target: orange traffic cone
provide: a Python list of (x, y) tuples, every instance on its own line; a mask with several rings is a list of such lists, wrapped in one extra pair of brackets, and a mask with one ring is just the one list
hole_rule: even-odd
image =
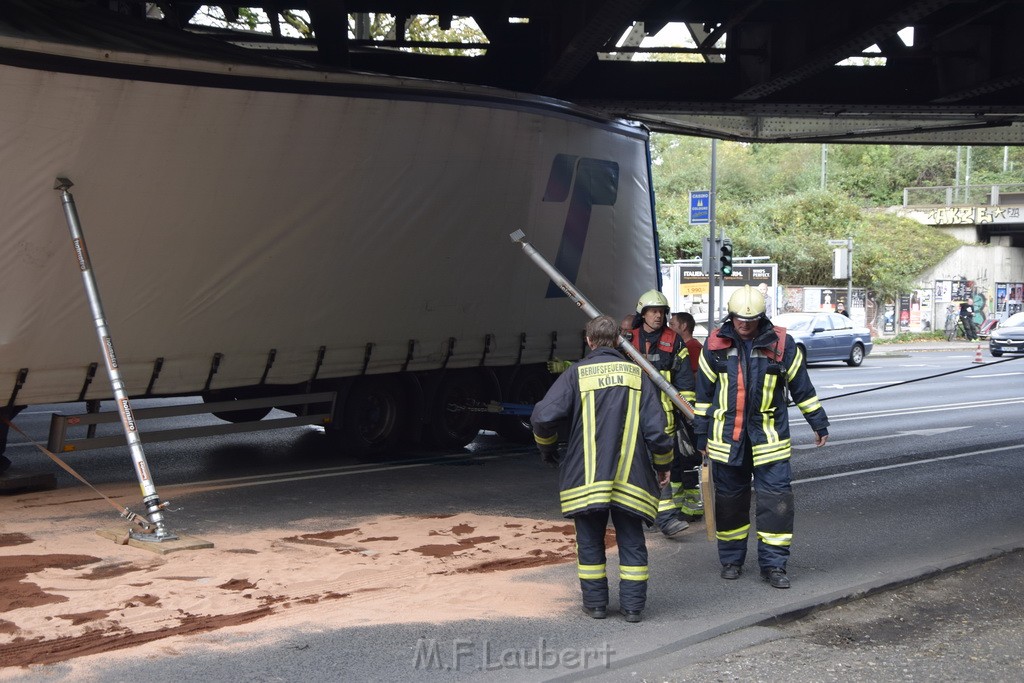
[(973, 362), (976, 363), (984, 363), (982, 356), (981, 346), (980, 342), (977, 346), (975, 356)]

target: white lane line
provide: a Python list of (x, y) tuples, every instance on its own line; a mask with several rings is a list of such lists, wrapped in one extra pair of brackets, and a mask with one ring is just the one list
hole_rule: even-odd
[[(896, 382), (888, 381), (886, 382), (837, 383), (821, 385), (821, 389), (834, 389), (841, 390), (855, 388), (878, 386), (898, 386), (907, 382)], [(1004, 377), (1024, 375), (1024, 371), (1013, 371), (1011, 372), (980, 374), (963, 374), (952, 376), (952, 379), (983, 379)]]
[[(161, 490), (180, 488), (189, 489), (188, 493), (197, 493), (218, 490), (224, 490), (316, 479), (335, 477), (418, 468), (441, 464), (445, 464), (446, 460), (433, 460), (399, 465), (399, 464), (338, 471), (307, 470), (312, 473), (303, 476), (281, 475), (263, 475), (272, 478), (256, 479), (252, 477), (239, 479), (255, 479), (250, 481), (220, 480), (214, 480), (160, 485)], [(497, 455), (480, 456), (463, 456), (462, 461), (480, 461), (497, 459), (501, 457)]]
[(864, 474), (932, 463), (990, 454), (1013, 450), (1021, 450), (1024, 446), (1020, 445), (1013, 445), (987, 449), (911, 462), (876, 467), (846, 472), (794, 480), (792, 484), (829, 480)]
[[(960, 426), (927, 429), (898, 431), (894, 433), (890, 433), (867, 437), (862, 437), (853, 439), (837, 440), (829, 440), (827, 445), (834, 445), (857, 444), (869, 441), (880, 440), (891, 440), (898, 437), (910, 436), (925, 437), (939, 435), (943, 435), (953, 431), (972, 428), (969, 424)], [(792, 446), (792, 450), (808, 450), (818, 448), (814, 443), (796, 445)]]
[(824, 385), (820, 388), (827, 389), (842, 389), (877, 386), (896, 386), (901, 383), (895, 382), (887, 381), (885, 382), (874, 382), (852, 383)]
[(918, 406), (861, 412), (854, 415), (834, 416), (829, 416), (830, 422), (837, 422), (870, 419), (876, 419), (880, 417), (891, 417), (957, 410), (963, 410), (975, 408), (988, 408), (998, 406), (1020, 404), (1024, 403), (1024, 397), (1011, 397), (1007, 398), (958, 403), (951, 403), (935, 406)]

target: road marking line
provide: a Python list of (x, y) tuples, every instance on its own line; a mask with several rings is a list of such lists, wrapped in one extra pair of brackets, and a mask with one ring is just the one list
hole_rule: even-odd
[[(350, 468), (343, 471), (327, 470), (310, 470), (304, 471), (310, 473), (303, 476), (277, 475), (263, 475), (274, 479), (258, 479), (250, 481), (216, 480), (170, 484), (161, 485), (161, 490), (180, 488), (189, 489), (188, 494), (282, 483), (294, 482), (306, 480), (379, 472), (383, 472), (424, 467), (446, 463), (452, 461), (446, 459), (434, 460), (403, 464), (398, 464), (357, 469)], [(481, 455), (477, 456), (460, 456), (463, 461), (481, 461), (499, 459), (500, 455)], [(238, 479), (254, 479), (253, 477)]]
[(857, 475), (932, 463), (942, 461), (960, 459), (973, 456), (991, 454), (1011, 450), (1024, 448), (1022, 445), (1012, 445), (947, 456), (943, 456), (929, 459), (876, 467), (853, 471), (793, 480), (791, 484), (804, 483), (834, 479)]
[(870, 419), (881, 417), (889, 417), (955, 410), (974, 408), (985, 408), (1004, 405), (1010, 405), (1024, 403), (1024, 397), (1011, 397), (1013, 398), (995, 399), (981, 401), (958, 403), (952, 403), (939, 406), (919, 406), (895, 409), (862, 412), (855, 415), (829, 417), (830, 422), (837, 422)]

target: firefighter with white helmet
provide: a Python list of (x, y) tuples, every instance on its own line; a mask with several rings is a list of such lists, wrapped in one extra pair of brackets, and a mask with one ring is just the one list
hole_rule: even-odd
[[(637, 303), (630, 342), (679, 393), (687, 401), (692, 403), (694, 396), (694, 377), (691, 367), (688, 348), (682, 338), (668, 326), (669, 304), (664, 294), (655, 288), (642, 294)], [(667, 536), (675, 536), (689, 527), (688, 521), (704, 515), (697, 484), (700, 461), (692, 447), (688, 449), (692, 454), (688, 460), (681, 450), (677, 440), (670, 484), (663, 489), (656, 520), (657, 527)], [(668, 395), (661, 395), (662, 404), (666, 413), (668, 434), (687, 440), (688, 447), (692, 440), (691, 433), (682, 417), (677, 414)]]
[(728, 310), (730, 317), (734, 316), (742, 320), (753, 320), (761, 318), (765, 314), (766, 308), (763, 294), (746, 285), (732, 293), (728, 303)]
[(765, 314), (765, 299), (757, 289), (746, 286), (733, 292), (728, 302), (728, 319), (708, 337), (701, 355), (697, 376), (694, 426), (698, 450), (710, 459), (715, 491), (715, 518), (717, 543), (722, 579), (739, 579), (746, 556), (750, 526), (751, 480), (756, 494), (756, 523), (758, 561), (762, 579), (777, 589), (791, 586), (786, 570), (793, 534), (794, 515), (790, 460), (791, 452), (787, 390), (814, 432), (817, 447), (827, 443), (829, 421), (811, 382), (802, 352), (784, 328), (774, 327)]

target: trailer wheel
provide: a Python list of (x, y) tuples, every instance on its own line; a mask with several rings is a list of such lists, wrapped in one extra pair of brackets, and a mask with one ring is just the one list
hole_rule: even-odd
[[(553, 381), (553, 375), (543, 368), (527, 368), (517, 374), (513, 380), (507, 395), (507, 403), (528, 405), (535, 404), (543, 398)], [(497, 426), (497, 431), (503, 438), (516, 443), (533, 443), (533, 432), (528, 415), (501, 416)]]
[[(252, 408), (240, 410), (223, 410), (211, 413), (216, 417), (227, 422), (236, 423), (253, 422), (261, 420), (269, 414), (273, 408), (266, 407), (262, 408)], [(250, 397), (239, 394), (233, 394), (217, 391), (212, 391), (202, 394), (203, 403), (210, 403), (242, 400)]]
[(396, 449), (402, 436), (407, 414), (406, 403), (399, 382), (389, 377), (364, 377), (356, 381), (349, 392), (342, 409), (344, 413), (340, 422), (342, 426), (342, 445), (346, 453), (362, 458), (381, 459)]
[(429, 410), (430, 419), (427, 428), (427, 434), (431, 444), (439, 448), (462, 448), (475, 438), (483, 426), (484, 412), (465, 409), (468, 407), (484, 405), (488, 400), (481, 377), (474, 372), (450, 372), (442, 379)]

